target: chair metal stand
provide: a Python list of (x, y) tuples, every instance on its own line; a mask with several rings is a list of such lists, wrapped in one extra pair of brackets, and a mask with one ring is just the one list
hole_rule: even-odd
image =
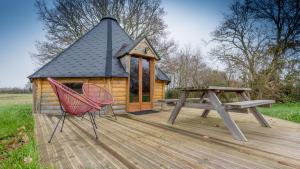
[(61, 117), (57, 123), (55, 128), (54, 131), (53, 131), (51, 136), (48, 142), (49, 143), (51, 143), (51, 141), (58, 126), (61, 120), (64, 116), (65, 115), (61, 115)]
[(111, 103), (110, 106), (112, 112), (115, 119), (116, 121), (117, 119), (115, 112), (114, 114), (113, 108)]
[(98, 139), (97, 133), (96, 132), (96, 128), (95, 130), (96, 126), (96, 125), (92, 114), (90, 113), (88, 113), (90, 118), (90, 120), (92, 124), (95, 136), (96, 136), (96, 139)]
[(66, 114), (67, 113), (63, 112), (64, 113), (63, 118), (63, 120), (60, 132), (62, 132), (65, 120), (66, 116)]
[[(107, 107), (105, 106), (103, 107), (102, 108), (99, 112), (99, 117), (103, 117), (101, 115), (105, 114), (107, 111)], [(102, 114), (100, 113), (103, 112)]]
[(96, 117), (96, 113), (91, 113), (93, 120), (93, 121), (95, 125), (96, 129), (98, 128), (96, 123), (95, 120)]
[[(113, 115), (116, 121), (117, 119), (115, 112), (114, 114), (113, 108), (111, 104), (107, 105), (106, 105), (102, 108), (106, 110), (102, 110), (104, 111), (104, 115), (107, 115), (109, 110), (107, 109), (110, 108)], [(99, 117), (101, 117), (101, 111), (99, 111)]]
[[(51, 141), (58, 126), (62, 118), (63, 118), (63, 121), (60, 132), (62, 132), (63, 127), (66, 115), (66, 113), (63, 109), (60, 101), (60, 98), (58, 98), (59, 100), (61, 111), (63, 112), (61, 116), (61, 117), (57, 123), (55, 128), (48, 142), (49, 143), (51, 143)], [(57, 91), (56, 94), (58, 95)]]

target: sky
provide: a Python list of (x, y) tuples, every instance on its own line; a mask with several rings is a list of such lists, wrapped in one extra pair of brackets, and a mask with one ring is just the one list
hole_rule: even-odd
[(162, 5), (168, 14), (165, 17), (166, 22), (168, 25), (168, 29), (170, 33), (170, 37), (176, 39), (174, 40), (182, 46), (189, 45), (193, 47), (200, 47), (205, 51), (205, 45), (210, 39), (210, 35), (213, 30), (219, 25), (223, 18), (223, 14), (227, 11), (229, 6), (232, 1), (230, 0), (169, 0), (163, 1)]
[[(36, 52), (35, 45), (35, 41), (40, 41), (45, 39), (45, 33), (42, 22), (38, 18), (37, 11), (34, 5), (34, 0), (0, 0), (0, 88), (5, 87), (18, 87), (23, 88), (28, 81), (27, 77), (35, 71), (38, 67), (34, 62), (30, 56), (30, 53)], [(169, 37), (174, 39), (181, 46), (190, 45), (201, 49), (204, 56), (206, 56), (210, 46), (206, 44), (210, 39), (210, 34), (218, 25), (222, 20), (223, 14), (227, 9), (232, 0), (162, 0), (162, 5), (167, 13), (164, 19), (168, 27)]]

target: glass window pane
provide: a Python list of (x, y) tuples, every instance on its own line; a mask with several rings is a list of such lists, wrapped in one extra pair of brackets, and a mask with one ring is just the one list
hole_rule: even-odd
[(130, 101), (131, 103), (135, 102), (139, 102), (139, 79), (138, 58), (132, 57), (131, 56), (130, 71)]
[(82, 87), (83, 83), (62, 83), (71, 89), (79, 93), (79, 94), (83, 94)]
[(142, 59), (142, 101), (145, 102), (150, 102), (150, 61), (147, 59)]

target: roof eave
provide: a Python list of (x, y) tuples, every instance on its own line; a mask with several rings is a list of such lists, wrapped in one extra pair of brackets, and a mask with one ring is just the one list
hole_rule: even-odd
[(123, 75), (117, 75), (101, 76), (98, 75), (94, 76), (81, 76), (83, 75), (79, 76), (37, 76), (33, 77), (33, 76), (27, 78), (31, 79), (46, 78), (50, 77), (57, 78), (96, 78), (100, 77), (107, 78), (115, 77), (122, 78), (128, 78), (128, 74), (127, 71), (125, 76), (125, 74)]

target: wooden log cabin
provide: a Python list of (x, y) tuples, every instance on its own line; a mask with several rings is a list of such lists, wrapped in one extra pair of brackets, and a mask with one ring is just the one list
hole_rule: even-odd
[(115, 101), (113, 108), (115, 113), (134, 112), (139, 111), (156, 109), (160, 104), (156, 101), (165, 98), (165, 87), (170, 81), (166, 74), (155, 65), (160, 59), (156, 51), (146, 37), (141, 38), (137, 40), (132, 40), (129, 36), (121, 27), (116, 19), (112, 17), (103, 17), (98, 24), (57, 56), (34, 73), (28, 77), (31, 80), (33, 88), (33, 111), (36, 113), (58, 113), (61, 111), (59, 105), (58, 100), (46, 78), (51, 77), (56, 79), (80, 93), (82, 93), (81, 87), (84, 82), (92, 83), (106, 88), (113, 94)]

